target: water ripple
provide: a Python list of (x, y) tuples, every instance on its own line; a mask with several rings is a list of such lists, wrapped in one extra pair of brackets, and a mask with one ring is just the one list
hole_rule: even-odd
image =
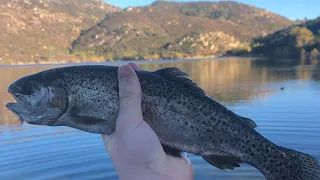
[[(182, 67), (192, 75), (193, 80), (206, 89), (207, 93), (240, 115), (253, 119), (259, 126), (255, 129), (264, 136), (279, 145), (309, 154), (320, 160), (320, 95), (320, 83), (312, 79), (315, 70), (309, 68), (275, 67), (268, 67), (245, 60), (239, 61), (199, 61), (186, 64), (180, 63), (143, 65), (150, 69), (156, 69), (160, 67), (173, 66)], [(67, 180), (71, 179), (86, 180), (99, 179), (118, 180), (118, 176), (110, 159), (104, 148), (100, 135), (92, 134), (66, 127), (53, 127), (25, 125), (18, 126), (17, 119), (10, 115), (7, 111), (0, 108), (0, 123), (4, 126), (0, 126), (0, 179), (49, 180)], [(196, 180), (245, 180), (249, 179), (260, 180), (266, 180), (257, 169), (245, 164), (233, 171), (222, 171), (210, 165), (199, 156), (191, 155)], [(11, 79), (3, 83), (4, 88), (15, 78), (26, 74), (33, 68), (17, 73), (9, 68), (1, 70), (3, 74), (11, 74)], [(4, 106), (10, 99), (3, 93), (6, 89), (0, 91), (0, 96), (7, 101), (0, 102)], [(201, 71), (198, 70), (203, 67)]]

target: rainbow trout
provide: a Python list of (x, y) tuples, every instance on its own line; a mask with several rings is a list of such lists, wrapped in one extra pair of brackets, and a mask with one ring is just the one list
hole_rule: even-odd
[[(255, 130), (256, 124), (251, 120), (236, 114), (206, 95), (204, 91), (191, 80), (187, 78), (187, 74), (178, 68), (164, 68), (152, 72), (141, 70), (135, 70), (140, 81), (142, 90), (142, 104), (143, 116), (145, 120), (157, 134), (165, 151), (169, 155), (179, 157), (181, 152), (187, 152), (201, 156), (210, 164), (220, 169), (231, 170), (243, 163), (249, 164), (256, 168), (269, 180), (320, 180), (320, 166), (318, 161), (309, 155), (276, 145), (264, 137)], [(92, 133), (111, 135), (114, 131), (119, 108), (118, 87), (118, 67), (97, 65), (86, 65), (57, 68), (48, 70), (24, 77), (14, 82), (8, 89), (17, 102), (7, 104), (7, 108), (17, 115), (21, 121), (36, 125), (59, 126), (66, 126)]]

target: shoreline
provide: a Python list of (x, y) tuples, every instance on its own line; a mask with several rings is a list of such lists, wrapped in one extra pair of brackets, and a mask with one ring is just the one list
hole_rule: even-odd
[(186, 62), (189, 62), (201, 60), (222, 60), (228, 58), (233, 58), (254, 59), (261, 59), (261, 57), (254, 57), (234, 56), (220, 56), (216, 57), (209, 57), (207, 58), (203, 57), (195, 58), (175, 59), (167, 59), (147, 60), (117, 60), (113, 61), (97, 62), (89, 62), (91, 61), (85, 62), (58, 62), (54, 63), (26, 64), (20, 64), (4, 65), (0, 65), (0, 69), (9, 68), (16, 68), (31, 67), (35, 67), (58, 66), (67, 66), (88, 65), (121, 65), (126, 64), (130, 62), (134, 62), (137, 64), (147, 64), (158, 63), (156, 64), (163, 63)]
[(119, 60), (111, 61), (93, 62), (89, 62), (91, 61), (85, 62), (62, 62), (50, 63), (30, 64), (20, 64), (4, 65), (0, 65), (0, 69), (7, 68), (33, 67), (37, 67), (56, 66), (68, 66), (87, 65), (121, 65), (126, 64), (130, 62), (134, 62), (137, 64), (142, 64), (159, 63), (178, 62), (186, 62), (199, 60), (201, 59), (159, 59), (157, 60)]

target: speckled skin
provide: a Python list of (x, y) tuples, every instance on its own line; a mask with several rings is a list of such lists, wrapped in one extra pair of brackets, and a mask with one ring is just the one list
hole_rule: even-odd
[[(212, 157), (226, 157), (232, 160), (230, 167), (220, 169), (231, 169), (241, 163), (248, 163), (260, 170), (268, 180), (278, 180), (282, 179), (289, 180), (319, 180), (320, 174), (319, 164), (315, 159), (308, 155), (280, 147), (272, 143), (246, 124), (234, 113), (204, 94), (200, 89), (187, 83), (183, 83), (185, 77), (175, 78), (174, 74), (180, 75), (174, 72), (166, 76), (156, 72), (137, 70), (136, 72), (141, 84), (143, 117), (156, 133), (165, 147), (169, 149), (167, 153), (172, 154), (182, 151), (202, 156), (209, 162)], [(20, 79), (9, 87), (11, 93), (25, 82), (32, 82), (42, 86), (57, 86), (66, 90), (69, 99), (68, 108), (68, 114), (74, 116), (81, 116), (99, 119), (99, 123), (90, 123), (90, 118), (85, 118), (81, 122), (76, 119), (71, 119), (67, 116), (60, 117), (48, 125), (55, 126), (59, 125), (73, 127), (87, 132), (103, 134), (111, 134), (115, 129), (115, 124), (119, 109), (117, 67), (103, 66), (76, 66), (53, 69)]]

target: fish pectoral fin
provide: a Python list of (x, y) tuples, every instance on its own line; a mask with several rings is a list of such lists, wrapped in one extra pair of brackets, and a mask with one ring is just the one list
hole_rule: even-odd
[(225, 170), (232, 170), (236, 167), (240, 167), (241, 161), (239, 158), (230, 156), (229, 156), (212, 155), (208, 156), (202, 156), (204, 160), (205, 160), (210, 164), (220, 169)]
[(115, 124), (113, 124), (113, 121), (109, 121), (102, 119), (94, 117), (82, 116), (68, 115), (64, 115), (66, 116), (62, 116), (55, 125), (56, 126), (66, 126), (70, 127), (87, 132), (98, 134), (105, 134), (109, 135), (113, 133), (115, 130)]
[(81, 116), (67, 115), (62, 118), (63, 120), (63, 122), (67, 122), (69, 124), (89, 125), (93, 125), (105, 122), (105, 120), (93, 117)]
[(161, 144), (164, 150), (167, 155), (175, 157), (180, 157), (181, 159), (181, 152), (183, 151), (178, 150), (178, 149), (167, 146), (168, 145)]
[(245, 121), (247, 125), (248, 124), (251, 128), (256, 128), (257, 126), (257, 124), (251, 119), (245, 117), (239, 116), (239, 117), (243, 119), (244, 123)]

